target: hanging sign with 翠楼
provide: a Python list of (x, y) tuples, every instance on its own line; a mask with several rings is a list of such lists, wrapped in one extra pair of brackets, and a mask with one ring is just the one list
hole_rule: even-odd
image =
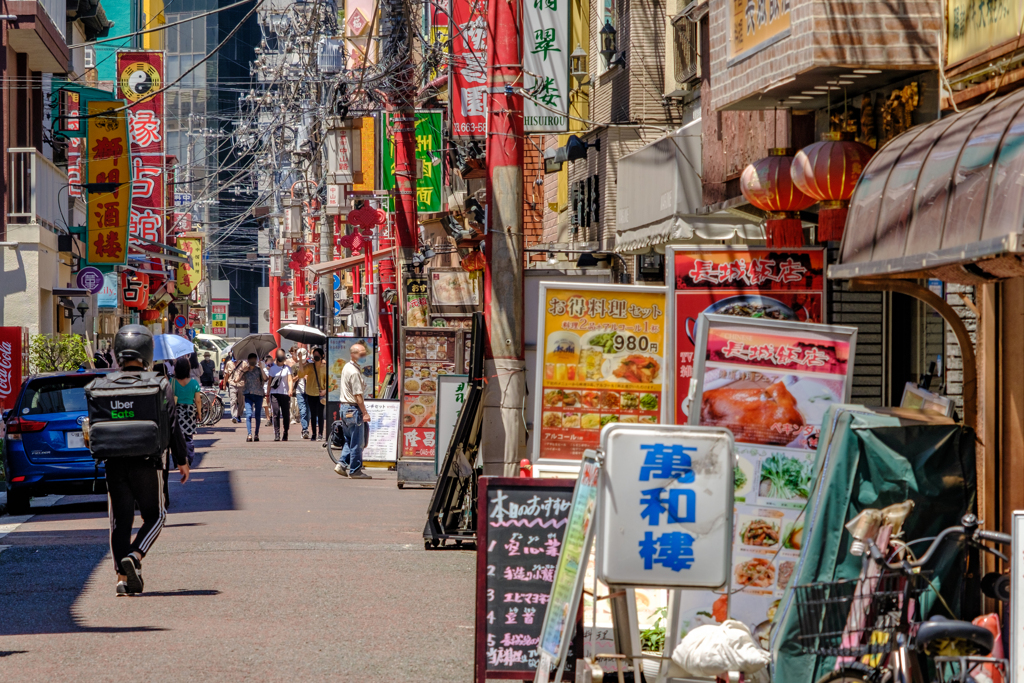
[(132, 167), (131, 171), (132, 197), (129, 225), (132, 242), (149, 251), (157, 251), (159, 247), (140, 242), (138, 238), (165, 243), (164, 217), (168, 203), (165, 199), (166, 184), (164, 175), (165, 153), (164, 136), (164, 98), (162, 93), (164, 72), (164, 53), (159, 51), (117, 52), (118, 93), (129, 104), (128, 121), (131, 143)]
[(665, 378), (665, 292), (663, 288), (616, 285), (586, 284), (569, 287), (553, 283), (541, 283), (538, 328), (538, 365), (536, 385), (540, 388), (540, 400), (536, 401), (534, 423), (539, 429), (539, 437), (534, 438), (535, 458), (579, 461), (586, 449), (596, 448), (604, 425), (617, 422), (656, 424), (662, 421)]
[(88, 103), (86, 179), (88, 183), (105, 183), (115, 187), (112, 192), (89, 192), (87, 213), (87, 259), (88, 264), (124, 265), (127, 259), (129, 212), (131, 197), (131, 177), (128, 136), (125, 111), (116, 111), (125, 105), (119, 101), (96, 101)]
[(487, 65), (490, 38), (487, 23), (487, 0), (451, 0), (453, 38), (451, 42), (451, 92), (452, 136), (457, 137), (484, 137), (487, 129), (488, 91), (488, 80)]
[(569, 79), (570, 42), (569, 13), (570, 6), (568, 0), (533, 0), (523, 4), (523, 30), (524, 128), (527, 133), (546, 132), (559, 132), (568, 130), (568, 112), (570, 88)]
[[(416, 181), (417, 211), (423, 213), (433, 213), (442, 211), (442, 201), (441, 190), (443, 186), (442, 141), (443, 115), (441, 111), (416, 111), (415, 119), (416, 158), (422, 170), (420, 177)], [(395, 142), (393, 132), (393, 116), (389, 113), (386, 117), (386, 122), (383, 149), (384, 172), (383, 177), (383, 188), (391, 193), (395, 188)], [(393, 196), (389, 201), (389, 211), (395, 211)]]
[[(556, 569), (561, 552), (565, 527), (569, 520), (575, 481), (561, 479), (499, 478), (481, 477), (476, 514), (478, 531), (475, 656), (475, 682), (495, 679), (534, 680), (540, 657), (538, 648)], [(582, 630), (578, 611), (559, 615), (576, 630), (575, 644), (566, 657), (567, 671), (571, 674), (581, 646)]]

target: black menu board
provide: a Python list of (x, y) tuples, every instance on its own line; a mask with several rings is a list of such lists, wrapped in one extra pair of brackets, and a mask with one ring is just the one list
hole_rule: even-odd
[[(475, 675), (479, 683), (488, 678), (533, 680), (539, 660), (537, 649), (565, 527), (569, 517), (575, 480), (481, 477), (479, 481)], [(568, 654), (564, 676), (572, 680), (577, 653), (581, 651), (582, 629), (577, 616), (576, 636)]]

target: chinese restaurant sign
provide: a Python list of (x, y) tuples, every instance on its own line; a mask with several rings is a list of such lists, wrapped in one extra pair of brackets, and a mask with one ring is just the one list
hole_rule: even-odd
[(569, 56), (573, 49), (570, 45), (569, 4), (568, 0), (535, 0), (523, 4), (523, 76), (526, 84), (524, 102), (524, 127), (526, 132), (558, 132), (568, 130), (569, 80)]
[(790, 0), (729, 0), (730, 11), (728, 33), (729, 44), (728, 57), (730, 62), (740, 60), (789, 35), (790, 27)]
[(166, 186), (164, 178), (165, 145), (164, 140), (164, 96), (159, 92), (163, 85), (164, 67), (163, 52), (117, 52), (117, 67), (119, 94), (131, 106), (128, 110), (132, 160), (131, 178), (132, 182), (132, 202), (130, 218), (130, 232), (133, 242), (148, 250), (156, 250), (153, 246), (138, 242), (139, 237), (161, 243), (165, 241), (164, 218), (167, 204), (164, 197)]
[(661, 288), (606, 285), (585, 285), (569, 288), (542, 283), (538, 326), (542, 348), (536, 384), (540, 388), (541, 398), (536, 404), (534, 424), (540, 436), (534, 440), (538, 458), (580, 461), (584, 450), (597, 447), (602, 426), (615, 422), (655, 424), (661, 421), (665, 367), (665, 293)]
[[(82, 197), (82, 167), (83, 161), (82, 148), (87, 145), (87, 138), (77, 135), (68, 137), (67, 157), (68, 163), (68, 193), (70, 197)], [(82, 124), (80, 118), (82, 96), (79, 92), (69, 90), (62, 92), (66, 102), (67, 126), (69, 131), (81, 132)]]
[(708, 247), (697, 247), (671, 251), (666, 255), (669, 263), (668, 282), (673, 282), (675, 378), (674, 422), (685, 425), (687, 417), (683, 410), (683, 402), (687, 395), (694, 365), (694, 339), (696, 323), (701, 312), (818, 323), (822, 322), (824, 299), (824, 253), (821, 249), (784, 250)]
[(407, 327), (425, 327), (429, 325), (429, 279), (424, 275), (407, 275), (405, 281), (405, 319)]
[[(478, 504), (478, 532), (475, 657), (475, 682), (480, 683), (497, 678), (533, 680), (538, 664), (538, 644), (562, 546), (564, 530), (569, 518), (574, 487), (572, 481), (552, 479), (521, 479), (481, 477)], [(578, 611), (567, 617), (576, 625)], [(575, 663), (575, 656), (571, 653), (567, 658), (570, 665)], [(578, 639), (583, 628), (577, 628)]]
[[(765, 319), (740, 318), (723, 315), (705, 315), (706, 324), (701, 328), (695, 370), (696, 391), (690, 423), (731, 429), (736, 441), (737, 462), (733, 483), (735, 497), (732, 576), (734, 593), (729, 614), (752, 628), (771, 617), (774, 603), (781, 598), (792, 579), (804, 540), (802, 512), (813, 484), (815, 452), (823, 418), (830, 405), (849, 402), (857, 328)], [(692, 594), (686, 607), (714, 613), (715, 594)]]
[(946, 63), (952, 65), (965, 60), (982, 52), (1018, 37), (1022, 26), (1022, 4), (1016, 0), (947, 0), (946, 5), (947, 54)]
[[(417, 211), (424, 213), (440, 212), (442, 208), (441, 190), (443, 186), (442, 141), (442, 130), (443, 120), (441, 111), (417, 111), (415, 117), (416, 156), (422, 167), (422, 176), (416, 180)], [(386, 134), (383, 146), (383, 161), (385, 171), (383, 175), (383, 188), (389, 192), (395, 190), (395, 145), (393, 136)], [(385, 130), (389, 131), (392, 127), (392, 118), (389, 113)], [(392, 197), (389, 201), (389, 211), (394, 212), (394, 201)]]
[(88, 183), (125, 183), (112, 192), (90, 192), (88, 198), (87, 237), (87, 255), (86, 260), (89, 264), (122, 265), (126, 263), (128, 247), (128, 229), (131, 192), (128, 134), (125, 111), (112, 111), (124, 106), (120, 101), (96, 101), (88, 103), (87, 136), (88, 145), (87, 178)]
[(728, 581), (732, 526), (732, 468), (734, 460), (734, 441), (726, 429), (706, 429), (683, 426), (617, 425), (602, 432), (601, 447), (605, 454), (597, 501), (598, 532), (597, 578), (610, 585), (718, 588)]
[(437, 381), (439, 376), (457, 374), (460, 360), (460, 330), (444, 328), (405, 328), (403, 335), (404, 346), (403, 351), (402, 420), (403, 432), (402, 457), (435, 458)]
[(177, 265), (177, 291), (179, 295), (184, 296), (191, 294), (203, 277), (202, 248), (202, 239), (197, 237), (177, 237), (177, 248), (186, 252), (186, 262)]
[(488, 53), (490, 40), (487, 23), (487, 0), (452, 0), (452, 24), (455, 37), (452, 41), (451, 77), (452, 83), (451, 91), (452, 133), (453, 137), (481, 137), (485, 136), (488, 97), (487, 74)]

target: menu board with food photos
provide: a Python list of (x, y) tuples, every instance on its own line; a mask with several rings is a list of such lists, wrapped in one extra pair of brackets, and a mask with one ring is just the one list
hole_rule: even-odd
[(437, 380), (439, 376), (461, 374), (461, 330), (447, 328), (405, 328), (403, 333), (402, 458), (415, 457), (434, 458), (436, 441)]
[(538, 458), (580, 461), (585, 450), (598, 447), (602, 427), (613, 422), (657, 424), (661, 422), (665, 368), (665, 293), (662, 288), (612, 285), (581, 285), (567, 287), (554, 283), (541, 283), (539, 320), (538, 377), (541, 399), (536, 402), (534, 428), (539, 436), (533, 439)]
[[(803, 512), (813, 485), (815, 454), (823, 420), (830, 405), (849, 402), (857, 329), (785, 320), (703, 314), (704, 323), (698, 321), (694, 379), (697, 384), (689, 424), (730, 428), (735, 437), (737, 458), (734, 470), (733, 589), (729, 616), (746, 624), (752, 629), (771, 620), (793, 576), (803, 543)], [(690, 591), (685, 596), (684, 618), (697, 625), (701, 614), (724, 615), (724, 598), (710, 592)]]

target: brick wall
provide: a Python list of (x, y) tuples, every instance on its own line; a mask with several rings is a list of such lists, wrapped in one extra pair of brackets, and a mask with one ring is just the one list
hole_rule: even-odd
[(711, 2), (710, 19), (711, 70), (714, 75), (714, 106), (718, 108), (760, 91), (780, 80), (818, 66), (833, 64), (839, 65), (878, 66), (888, 69), (933, 69), (937, 61), (937, 32), (941, 30), (944, 3), (913, 0), (895, 3), (872, 0), (791, 0), (790, 35), (732, 66), (728, 66), (728, 27), (732, 3)]
[[(535, 135), (526, 137), (523, 158), (523, 221), (524, 247), (528, 248), (543, 242), (545, 201), (543, 184), (535, 183), (539, 179), (544, 180), (544, 166), (542, 153), (545, 136)], [(526, 253), (526, 266), (532, 261), (542, 261), (547, 257), (538, 253)]]

